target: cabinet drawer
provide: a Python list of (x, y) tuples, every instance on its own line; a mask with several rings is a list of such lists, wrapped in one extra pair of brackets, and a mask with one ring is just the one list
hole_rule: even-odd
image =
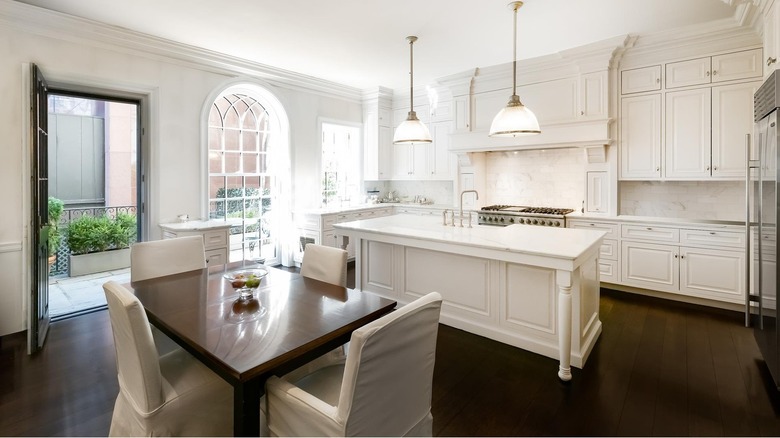
[(709, 57), (694, 59), (666, 64), (666, 88), (672, 88), (695, 85), (706, 84), (711, 82), (711, 58)]
[(726, 231), (694, 230), (695, 229), (682, 229), (680, 232), (680, 242), (685, 245), (690, 245), (726, 247), (744, 248), (745, 244), (745, 234), (740, 232)]
[(611, 239), (604, 239), (602, 244), (600, 248), (599, 257), (601, 261), (601, 259), (610, 260), (618, 260), (618, 251), (619, 245), (617, 240)]
[(568, 228), (590, 229), (595, 230), (602, 231), (606, 232), (605, 239), (617, 239), (619, 236), (619, 231), (618, 233), (619, 226), (618, 224), (610, 223), (599, 222), (581, 221), (570, 221)]
[(339, 221), (338, 220), (337, 215), (328, 215), (322, 217), (322, 224), (323, 222), (322, 230), (325, 230), (332, 229), (334, 224)]
[(633, 239), (669, 243), (679, 243), (679, 229), (675, 228), (659, 227), (648, 225), (627, 225), (623, 224), (621, 227), (621, 237), (625, 239)]
[(164, 229), (162, 236), (163, 239), (169, 239), (176, 238), (178, 237), (177, 233), (171, 231), (165, 230)]
[(225, 247), (221, 248), (210, 250), (205, 251), (207, 266), (213, 266), (226, 264), (228, 260), (227, 255), (227, 251)]
[(619, 283), (618, 266), (618, 262), (615, 260), (609, 260), (599, 259), (598, 264), (599, 268), (599, 272), (600, 282)]
[(203, 233), (204, 243), (205, 249), (209, 249), (221, 247), (227, 247), (227, 230), (220, 230), (218, 231), (207, 231)]

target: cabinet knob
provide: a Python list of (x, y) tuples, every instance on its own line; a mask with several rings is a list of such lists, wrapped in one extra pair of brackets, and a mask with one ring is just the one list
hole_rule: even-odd
[(674, 258), (677, 259), (678, 258), (678, 254), (674, 254)]
[(706, 73), (707, 78), (708, 77), (710, 76), (710, 72), (708, 70)]
[(718, 71), (717, 73), (717, 70), (713, 70), (712, 74), (713, 76), (717, 75)]
[(777, 61), (777, 58), (775, 57), (771, 57), (771, 56), (767, 58), (766, 65), (769, 66)]
[(659, 172), (660, 170), (660, 166), (658, 167), (656, 167), (656, 171)]
[(583, 115), (584, 115), (584, 111), (581, 111), (580, 114)]
[(717, 168), (719, 167), (715, 166), (714, 165), (713, 170), (717, 171), (719, 169)]
[(660, 83), (660, 78), (657, 78), (656, 81), (656, 83)]
[(706, 170), (709, 171), (710, 170), (710, 166), (706, 166)]
[(652, 228), (650, 227), (646, 227), (646, 230), (651, 231), (652, 231)]

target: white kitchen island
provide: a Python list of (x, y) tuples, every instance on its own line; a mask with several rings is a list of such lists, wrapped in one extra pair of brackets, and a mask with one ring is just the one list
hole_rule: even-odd
[(559, 360), (558, 376), (565, 381), (571, 380), (571, 365), (582, 369), (601, 331), (599, 316), (599, 279), (597, 259), (603, 235), (602, 231), (522, 225), (504, 227), (476, 226), (472, 228), (445, 226), (441, 218), (401, 214), (334, 225), (356, 248), (356, 288), (407, 303), (431, 291), (440, 292), (444, 299), (441, 314), (442, 323)]

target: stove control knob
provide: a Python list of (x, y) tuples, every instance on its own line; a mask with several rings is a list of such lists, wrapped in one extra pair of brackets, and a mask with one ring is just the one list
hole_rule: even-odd
[(526, 221), (522, 218), (518, 218), (518, 223), (520, 224), (524, 224), (525, 222)]
[(532, 224), (536, 225), (538, 222), (536, 219), (533, 219), (532, 222)]
[(514, 218), (510, 218), (509, 221), (510, 223), (514, 223), (515, 222)]
[(553, 222), (548, 220), (547, 223), (548, 227), (549, 226), (553, 225)]
[(554, 221), (554, 226), (559, 227), (560, 225), (560, 223), (556, 221), (555, 223)]
[(504, 222), (504, 218), (502, 216), (499, 220), (500, 222)]

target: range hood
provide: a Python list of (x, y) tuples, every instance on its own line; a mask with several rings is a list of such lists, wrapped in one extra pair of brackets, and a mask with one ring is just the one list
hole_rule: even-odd
[(450, 137), (450, 151), (457, 153), (468, 152), (511, 151), (540, 149), (607, 146), (611, 144), (610, 129), (611, 119), (596, 120), (543, 125), (541, 134), (529, 136), (509, 137), (489, 137), (487, 130), (453, 133)]

